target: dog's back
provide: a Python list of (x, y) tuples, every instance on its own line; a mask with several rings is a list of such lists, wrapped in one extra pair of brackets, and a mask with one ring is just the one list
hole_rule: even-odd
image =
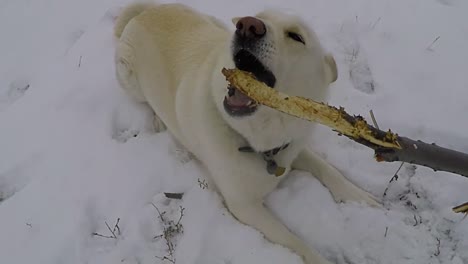
[(187, 6), (179, 4), (139, 4), (131, 5), (124, 9), (116, 22), (114, 33), (117, 38), (116, 57), (116, 65), (117, 77), (122, 87), (137, 100), (144, 102), (148, 102), (168, 128), (180, 141), (184, 143), (175, 112), (175, 100), (178, 88), (183, 79), (195, 73), (200, 66), (206, 64), (208, 55), (224, 46), (230, 35), (222, 23), (211, 17), (200, 13)]
[(181, 4), (161, 4), (161, 5), (142, 3), (138, 3), (129, 6), (123, 11), (117, 20), (114, 31), (115, 36), (125, 42), (129, 42), (136, 52), (141, 51), (145, 54), (134, 54), (146, 58), (150, 49), (158, 49), (166, 67), (175, 75), (171, 76), (175, 86), (183, 76), (176, 75), (179, 73), (186, 73), (191, 70), (186, 68), (195, 65), (198, 67), (204, 60), (207, 54), (216, 47), (219, 47), (219, 42), (224, 42), (229, 36), (227, 29), (218, 21)]
[(134, 3), (124, 8), (124, 9), (120, 14), (117, 19), (114, 28), (114, 34), (116, 38), (120, 38), (125, 28), (129, 21), (140, 14), (147, 9), (148, 9), (155, 6), (155, 4), (147, 3)]

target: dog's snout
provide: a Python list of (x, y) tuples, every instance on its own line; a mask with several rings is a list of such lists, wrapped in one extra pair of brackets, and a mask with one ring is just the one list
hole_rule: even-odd
[(266, 26), (261, 20), (254, 17), (247, 16), (242, 18), (237, 22), (236, 27), (237, 28), (236, 33), (240, 36), (248, 38), (259, 38), (263, 37), (266, 33)]

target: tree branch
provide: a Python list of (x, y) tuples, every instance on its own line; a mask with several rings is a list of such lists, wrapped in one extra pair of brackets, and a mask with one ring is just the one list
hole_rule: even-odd
[(385, 132), (370, 125), (360, 116), (352, 116), (344, 111), (343, 107), (338, 108), (314, 101), (306, 98), (287, 95), (269, 87), (265, 84), (256, 80), (254, 76), (250, 73), (234, 69), (223, 69), (222, 71), (230, 85), (239, 90), (260, 104), (270, 107), (287, 114), (310, 121), (320, 123), (353, 140), (374, 150), (376, 160), (389, 162), (400, 161), (429, 167), (437, 171), (445, 171), (455, 173), (463, 176), (468, 177), (468, 154), (445, 148), (432, 144), (399, 136), (390, 130)]

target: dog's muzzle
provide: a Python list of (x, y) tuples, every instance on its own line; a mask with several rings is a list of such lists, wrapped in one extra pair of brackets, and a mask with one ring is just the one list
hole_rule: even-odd
[[(267, 33), (267, 29), (264, 23), (259, 19), (252, 17), (244, 17), (239, 20), (236, 25), (236, 30), (232, 45), (233, 58), (236, 68), (252, 73), (259, 81), (263, 82), (269, 86), (274, 88), (276, 81), (276, 77), (259, 59), (256, 55), (259, 51), (258, 47)], [(254, 101), (239, 91), (228, 86), (228, 93), (223, 102), (226, 112), (232, 116), (244, 116), (253, 114), (257, 110), (258, 106)]]

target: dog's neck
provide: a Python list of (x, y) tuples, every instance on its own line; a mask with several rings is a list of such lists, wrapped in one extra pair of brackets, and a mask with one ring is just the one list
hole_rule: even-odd
[[(269, 174), (277, 176), (277, 177), (283, 175), (285, 171), (285, 167), (278, 166), (274, 158), (281, 151), (287, 148), (290, 144), (291, 143), (287, 143), (272, 149), (265, 151), (261, 152), (257, 152), (261, 155), (266, 162), (266, 169)], [(241, 152), (256, 152), (251, 146), (244, 146), (237, 149)]]

